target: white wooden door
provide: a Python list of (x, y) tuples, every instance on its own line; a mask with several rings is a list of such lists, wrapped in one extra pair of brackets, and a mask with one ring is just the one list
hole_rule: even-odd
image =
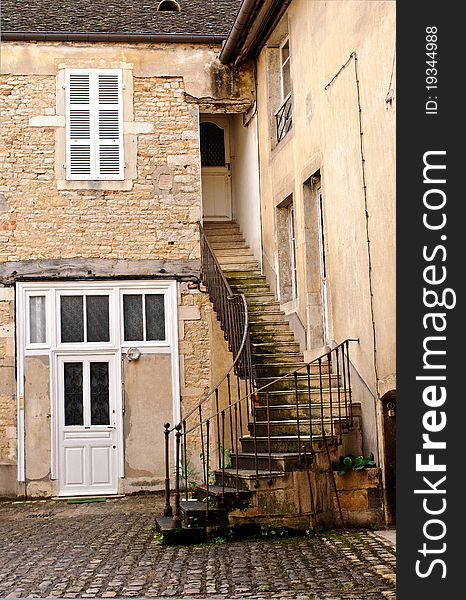
[(66, 496), (115, 494), (118, 490), (117, 449), (117, 420), (116, 416), (117, 396), (117, 354), (87, 354), (57, 356), (59, 468), (59, 495)]
[(228, 221), (232, 219), (231, 195), (230, 151), (229, 142), (229, 126), (227, 117), (205, 116), (201, 119), (200, 128), (201, 158), (202, 195), (203, 209), (203, 219), (208, 220), (223, 220)]

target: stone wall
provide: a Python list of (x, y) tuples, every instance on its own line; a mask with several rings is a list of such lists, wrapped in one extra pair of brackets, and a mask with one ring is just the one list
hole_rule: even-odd
[(17, 436), (15, 378), (15, 367), (14, 357), (15, 353), (14, 332), (14, 313), (13, 292), (11, 288), (0, 287), (0, 480), (2, 484), (0, 488), (0, 495), (14, 495), (16, 491), (16, 442)]
[(55, 158), (57, 130), (53, 127), (29, 126), (30, 120), (39, 115), (51, 116), (55, 114), (56, 78), (52, 76), (26, 76), (8, 75), (2, 77), (3, 99), (2, 130), (4, 142), (0, 154), (0, 169), (4, 175), (0, 187), (0, 261), (14, 261), (49, 258), (90, 257), (120, 259), (182, 259), (197, 258), (199, 250), (197, 222), (200, 218), (200, 176), (197, 105), (185, 102), (182, 78), (176, 77), (134, 78), (133, 110), (135, 122), (148, 124), (151, 132), (137, 136), (137, 172), (131, 190), (85, 189), (57, 190)]

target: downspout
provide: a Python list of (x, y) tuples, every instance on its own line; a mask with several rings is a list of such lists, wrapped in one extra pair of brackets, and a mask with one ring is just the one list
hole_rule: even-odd
[(221, 44), (225, 39), (227, 35), (219, 34), (204, 35), (202, 34), (162, 34), (140, 33), (133, 34), (121, 33), (114, 33), (94, 32), (96, 33), (45, 31), (41, 32), (7, 31), (1, 33), (1, 41), (34, 41), (53, 42), (57, 41), (64, 42), (99, 42), (114, 43), (118, 42), (131, 43), (185, 43), (208, 44)]
[(219, 56), (219, 59), (222, 64), (228, 63), (231, 59), (238, 42), (252, 13), (258, 4), (258, 0), (243, 0), (239, 12), (226, 40), (223, 45), (222, 50)]

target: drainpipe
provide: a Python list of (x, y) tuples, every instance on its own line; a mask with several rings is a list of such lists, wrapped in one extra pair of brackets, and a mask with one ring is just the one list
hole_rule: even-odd
[(222, 50), (218, 58), (223, 65), (229, 62), (251, 14), (258, 4), (258, 0), (243, 0), (240, 10), (226, 40), (223, 45)]
[(51, 41), (70, 42), (101, 42), (114, 43), (118, 42), (131, 43), (182, 43), (205, 44), (221, 44), (225, 39), (227, 35), (219, 34), (204, 35), (200, 34), (162, 34), (140, 33), (133, 34), (121, 33), (109, 33), (99, 32), (91, 33), (62, 31), (64, 32), (52, 31), (31, 32), (19, 31), (3, 31), (0, 38), (4, 41), (40, 41), (47, 42)]

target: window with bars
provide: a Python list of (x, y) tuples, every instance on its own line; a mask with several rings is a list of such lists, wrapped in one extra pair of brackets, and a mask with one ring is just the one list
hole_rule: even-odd
[(280, 142), (290, 130), (292, 126), (292, 93), (291, 76), (290, 49), (289, 37), (280, 45), (280, 81), (281, 103), (279, 108), (275, 113), (277, 137), (277, 142)]
[(206, 121), (200, 124), (201, 167), (225, 167), (225, 130), (214, 123)]
[(62, 295), (60, 299), (60, 319), (61, 343), (69, 343), (110, 342), (109, 314), (109, 295)]
[(122, 72), (118, 69), (86, 70), (67, 69), (65, 75), (66, 101), (66, 180), (124, 180)]
[(124, 341), (162, 341), (166, 340), (165, 308), (165, 296), (162, 294), (126, 293), (123, 296), (123, 322)]

